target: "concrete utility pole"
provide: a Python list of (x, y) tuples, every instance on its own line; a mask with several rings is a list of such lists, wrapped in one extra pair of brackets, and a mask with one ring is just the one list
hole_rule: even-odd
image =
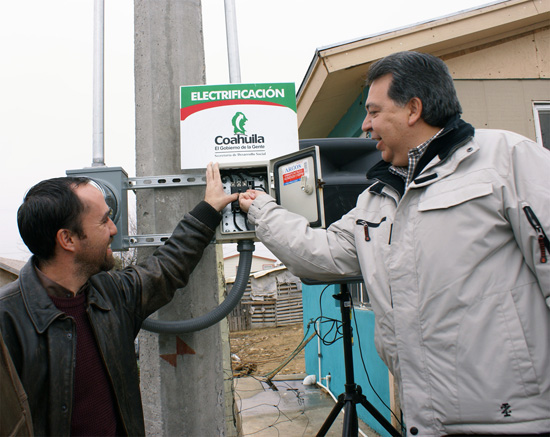
[[(135, 0), (135, 87), (136, 109), (136, 176), (171, 175), (180, 174), (180, 109), (179, 86), (205, 83), (205, 67), (202, 28), (201, 2), (197, 0)], [(155, 334), (144, 331), (140, 333), (140, 363), (141, 385), (147, 436), (236, 436), (233, 412), (232, 379), (227, 323), (224, 319), (218, 324), (199, 332), (180, 335)], [(179, 290), (174, 301), (158, 312), (158, 318), (164, 320), (183, 320), (199, 316), (216, 307), (222, 287), (223, 259), (220, 248), (211, 244), (184, 291)], [(204, 186), (138, 191), (137, 204), (138, 234), (170, 233), (184, 213), (192, 209), (204, 197)], [(149, 255), (153, 250), (140, 249), (139, 258)]]

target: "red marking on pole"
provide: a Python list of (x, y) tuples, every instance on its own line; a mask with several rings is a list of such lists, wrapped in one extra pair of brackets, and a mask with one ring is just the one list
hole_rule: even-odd
[(178, 337), (176, 337), (177, 353), (179, 355), (191, 354), (195, 355), (195, 351), (182, 340)]
[(176, 336), (176, 354), (161, 354), (160, 357), (166, 361), (174, 367), (177, 367), (177, 356), (180, 355), (182, 356), (186, 354), (196, 354), (196, 352), (182, 340)]
[(168, 363), (174, 367), (177, 367), (177, 354), (162, 354), (159, 356), (168, 362)]

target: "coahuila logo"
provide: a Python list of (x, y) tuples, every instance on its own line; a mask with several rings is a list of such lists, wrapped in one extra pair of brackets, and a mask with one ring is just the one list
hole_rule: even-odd
[[(248, 120), (248, 119), (243, 112), (236, 112), (232, 119), (233, 132), (237, 136), (231, 137), (224, 137), (220, 135), (216, 136), (214, 140), (217, 145), (253, 144), (260, 143), (263, 145), (255, 145), (251, 148), (255, 149), (259, 148), (263, 149), (265, 140), (263, 136), (255, 134), (249, 135), (246, 134), (245, 124)], [(223, 147), (216, 150), (224, 150), (229, 148)], [(231, 147), (228, 149), (237, 149), (240, 147)], [(248, 149), (251, 149), (249, 145)]]
[(237, 112), (232, 119), (232, 123), (234, 131), (234, 134), (246, 134), (246, 131), (244, 127), (245, 124), (248, 120), (245, 115), (241, 112)]

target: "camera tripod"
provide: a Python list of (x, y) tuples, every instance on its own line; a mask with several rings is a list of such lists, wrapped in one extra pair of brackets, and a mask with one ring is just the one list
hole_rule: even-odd
[(344, 414), (342, 437), (358, 437), (358, 422), (356, 405), (360, 404), (394, 437), (401, 437), (401, 433), (397, 431), (367, 399), (362, 393), (361, 387), (355, 383), (354, 378), (352, 347), (352, 335), (350, 311), (351, 311), (351, 300), (347, 283), (340, 283), (340, 293), (332, 297), (340, 301), (340, 308), (342, 316), (343, 341), (344, 351), (345, 373), (346, 380), (345, 387), (345, 392), (339, 395), (337, 402), (317, 434), (318, 437), (325, 436), (341, 410), (344, 408)]

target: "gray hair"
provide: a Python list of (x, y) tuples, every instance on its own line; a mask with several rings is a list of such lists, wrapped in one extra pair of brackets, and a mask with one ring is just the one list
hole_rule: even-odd
[(389, 55), (377, 61), (370, 67), (367, 78), (367, 84), (370, 85), (375, 80), (388, 74), (392, 74), (392, 81), (387, 94), (396, 104), (403, 106), (416, 96), (423, 102), (422, 119), (431, 126), (442, 127), (453, 117), (462, 113), (462, 109), (456, 93), (453, 80), (445, 63), (440, 59), (430, 54), (408, 51), (404, 51)]

